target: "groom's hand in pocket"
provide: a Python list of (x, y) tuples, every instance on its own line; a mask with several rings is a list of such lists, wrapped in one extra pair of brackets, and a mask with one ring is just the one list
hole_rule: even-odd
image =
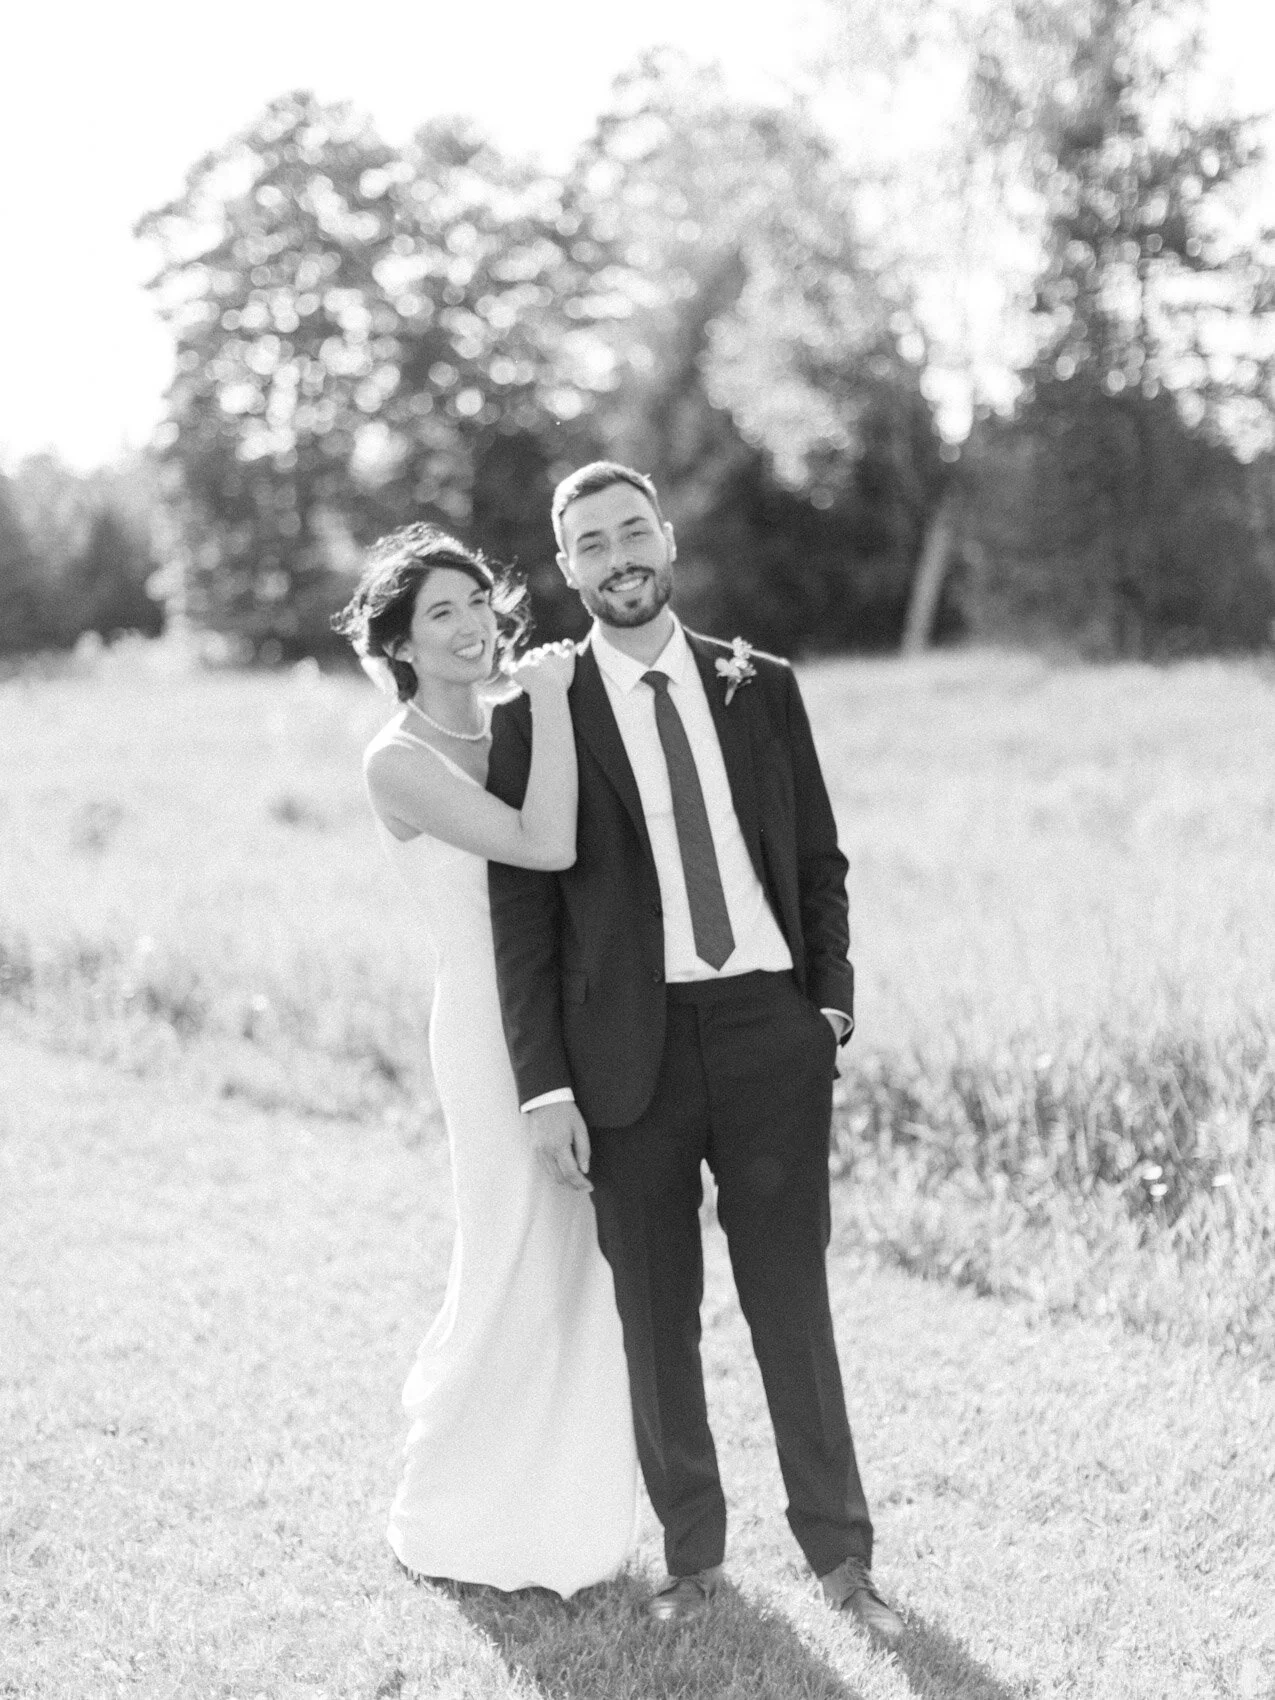
[(537, 1159), (555, 1181), (577, 1190), (592, 1191), (592, 1185), (587, 1176), (591, 1154), (588, 1130), (578, 1106), (567, 1100), (544, 1105), (528, 1110), (532, 1144)]

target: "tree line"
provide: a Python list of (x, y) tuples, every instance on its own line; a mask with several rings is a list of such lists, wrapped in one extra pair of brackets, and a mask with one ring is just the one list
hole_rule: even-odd
[[(430, 119), (406, 146), (392, 147), (352, 108), (293, 92), (190, 170), (182, 194), (138, 226), (159, 259), (153, 290), (175, 338), (175, 370), (148, 477), (163, 520), (161, 589), (185, 617), (265, 659), (322, 652), (366, 542), (407, 519), (434, 518), (526, 572), (544, 637), (578, 631), (580, 612), (557, 575), (547, 513), (552, 482), (583, 459), (613, 454), (653, 474), (678, 530), (682, 609), (690, 620), (785, 652), (890, 647), (958, 633), (1062, 636), (1099, 652), (1142, 654), (1266, 644), (1275, 629), (1275, 466), (1271, 452), (1275, 246), (1248, 187), (1262, 162), (1254, 120), (1198, 113), (1199, 52), (1186, 0), (1043, 0), (989, 9), (967, 0), (901, 0), (887, 13), (856, 0), (827, 0), (839, 32), (820, 102), (751, 106), (730, 97), (718, 73), (655, 50), (616, 82), (609, 107), (564, 172), (507, 156), (466, 119)], [(893, 158), (880, 142), (938, 64), (946, 68), (943, 121)], [(0, 486), (0, 583), (40, 578), (23, 556), (20, 492)], [(103, 574), (63, 546), (53, 578), (66, 588)], [(124, 509), (112, 499), (86, 562), (110, 557)], [(158, 584), (138, 529), (133, 570), (112, 583)]]
[(130, 456), (112, 467), (85, 474), (75, 472), (49, 452), (28, 457), (10, 477), (0, 476), (0, 652), (18, 653), (71, 647), (87, 631), (106, 637), (126, 630), (156, 636), (163, 630), (164, 609), (156, 531), (160, 512), (156, 469), (147, 455)]

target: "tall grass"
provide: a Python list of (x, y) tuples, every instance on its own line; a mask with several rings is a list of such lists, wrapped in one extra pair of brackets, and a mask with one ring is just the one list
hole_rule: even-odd
[(1098, 1029), (1066, 1039), (1057, 1053), (1038, 1053), (1029, 1035), (989, 1055), (933, 1052), (875, 1056), (849, 1086), (837, 1124), (836, 1165), (844, 1179), (843, 1233), (890, 1262), (1004, 1297), (1024, 1298), (1042, 1312), (1111, 1315), (1155, 1333), (1199, 1338), (1221, 1350), (1275, 1362), (1275, 1046), (1270, 1029), (1255, 1022), (1225, 1039), (1160, 1028), (1141, 1034)]
[(1024, 656), (959, 656), (815, 668), (805, 682), (852, 863), (851, 891), (863, 994), (855, 1066), (846, 1073), (837, 1141), (845, 1236), (906, 1267), (1026, 1300), (1043, 1310), (1110, 1314), (1157, 1333), (1194, 1335), (1223, 1350), (1275, 1358), (1275, 672), (1269, 664), (1085, 669)]
[[(1052, 1311), (1085, 1310), (1275, 1360), (1275, 669), (1250, 663), (1090, 669), (988, 654), (816, 665), (802, 675), (850, 861), (860, 1023), (840, 1087), (835, 1149), (844, 1246)], [(138, 1070), (181, 1067), (224, 1095), (333, 1115), (428, 1114), (422, 1049), (430, 970), (411, 907), (382, 865), (359, 785), (359, 753), (385, 708), (361, 681), (300, 669), (276, 675), (189, 674), (159, 645), (126, 648), (66, 675), (17, 677), (0, 686), (0, 1012), (48, 1042), (92, 1051)]]
[(86, 673), (19, 679), (0, 687), (0, 745), (7, 752), (0, 818), (0, 994), (11, 1016), (52, 1042), (90, 1051), (142, 1071), (179, 1062), (204, 1074), (222, 1091), (319, 1113), (357, 1114), (421, 1088), (421, 1042), (429, 995), (429, 966), (410, 906), (383, 865), (362, 794), (358, 755), (384, 711), (374, 693), (350, 679), (328, 680), (306, 666), (278, 676), (189, 673), (169, 664), (161, 646), (130, 646)]

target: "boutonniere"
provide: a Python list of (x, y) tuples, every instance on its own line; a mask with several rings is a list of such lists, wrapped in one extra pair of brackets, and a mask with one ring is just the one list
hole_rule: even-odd
[(728, 707), (735, 693), (741, 686), (750, 682), (756, 677), (756, 670), (751, 661), (752, 647), (746, 640), (736, 636), (731, 643), (732, 653), (730, 657), (719, 657), (715, 662), (715, 671), (726, 683), (724, 702)]

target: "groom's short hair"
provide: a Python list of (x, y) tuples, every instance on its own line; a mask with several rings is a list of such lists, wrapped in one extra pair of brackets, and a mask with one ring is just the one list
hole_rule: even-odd
[(621, 483), (631, 486), (648, 498), (662, 526), (664, 519), (655, 485), (648, 476), (621, 463), (605, 460), (598, 460), (581, 467), (559, 482), (554, 491), (551, 508), (551, 518), (556, 539), (560, 550), (565, 548), (562, 521), (566, 508), (574, 501)]

